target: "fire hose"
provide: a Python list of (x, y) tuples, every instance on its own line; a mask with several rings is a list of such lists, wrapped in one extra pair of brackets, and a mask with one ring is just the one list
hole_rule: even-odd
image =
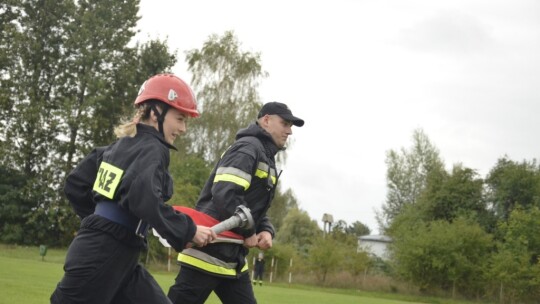
[[(249, 208), (241, 205), (236, 208), (236, 209), (233, 215), (227, 219), (212, 226), (211, 229), (218, 235), (223, 232), (228, 231), (235, 228), (243, 228), (248, 229), (254, 226), (254, 221)], [(223, 242), (230, 243), (242, 244), (245, 242), (243, 240), (239, 239), (224, 237), (218, 237), (211, 243)], [(171, 247), (166, 240), (161, 237), (155, 229), (152, 229), (154, 236), (158, 237), (161, 244), (167, 247)], [(196, 224), (198, 219), (194, 218)]]

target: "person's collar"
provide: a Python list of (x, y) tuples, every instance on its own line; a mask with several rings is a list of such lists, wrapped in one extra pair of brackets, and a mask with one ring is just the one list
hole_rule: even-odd
[(143, 123), (139, 123), (135, 126), (137, 126), (137, 132), (151, 134), (158, 138), (162, 143), (170, 149), (172, 149), (178, 151), (176, 147), (172, 145), (167, 142), (162, 134), (152, 126)]

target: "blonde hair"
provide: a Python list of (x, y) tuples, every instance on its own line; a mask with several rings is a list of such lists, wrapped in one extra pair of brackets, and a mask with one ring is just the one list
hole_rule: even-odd
[(135, 113), (131, 121), (125, 121), (119, 125), (113, 130), (117, 138), (128, 137), (133, 137), (137, 134), (137, 130), (136, 125), (141, 122), (148, 120), (150, 116), (151, 106), (155, 105), (161, 108), (160, 101), (156, 101), (150, 100), (152, 101), (145, 102), (139, 105), (136, 109)]

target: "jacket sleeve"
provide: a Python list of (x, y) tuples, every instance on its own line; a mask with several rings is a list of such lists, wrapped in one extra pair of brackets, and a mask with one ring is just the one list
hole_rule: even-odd
[[(219, 162), (212, 188), (212, 194), (214, 205), (219, 214), (219, 220), (222, 221), (232, 216), (239, 205), (250, 206), (245, 200), (245, 193), (252, 181), (252, 175), (255, 170), (257, 159), (255, 149), (248, 144), (236, 146), (231, 147)], [(249, 237), (255, 233), (255, 228), (247, 229), (236, 229), (231, 230), (245, 237)], [(254, 218), (255, 222), (258, 222), (258, 219)]]
[(161, 237), (165, 238), (170, 245), (177, 251), (182, 251), (193, 238), (196, 231), (196, 227), (191, 218), (175, 210), (164, 202), (164, 178), (166, 171), (163, 165), (158, 162), (154, 162), (146, 165), (144, 169), (138, 173), (131, 185), (127, 195), (129, 204), (128, 209), (137, 217), (145, 221), (159, 233)]
[(96, 178), (98, 168), (98, 160), (104, 148), (96, 148), (81, 161), (69, 174), (66, 179), (64, 187), (64, 192), (75, 212), (81, 219), (89, 215), (94, 213), (95, 205), (93, 198), (93, 194), (92, 190), (94, 182)]
[(264, 216), (261, 220), (259, 224), (256, 229), (256, 233), (261, 233), (259, 232), (265, 231), (269, 232), (272, 236), (273, 239), (275, 235), (275, 230), (273, 225), (270, 221), (269, 217), (268, 216)]

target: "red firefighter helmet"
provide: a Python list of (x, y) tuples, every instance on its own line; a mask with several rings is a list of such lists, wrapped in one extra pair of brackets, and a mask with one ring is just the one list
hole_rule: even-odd
[(144, 82), (140, 89), (134, 104), (137, 105), (141, 104), (149, 100), (159, 100), (176, 109), (193, 117), (198, 117), (199, 113), (197, 110), (196, 99), (190, 87), (180, 78), (172, 74), (159, 74), (150, 78)]

